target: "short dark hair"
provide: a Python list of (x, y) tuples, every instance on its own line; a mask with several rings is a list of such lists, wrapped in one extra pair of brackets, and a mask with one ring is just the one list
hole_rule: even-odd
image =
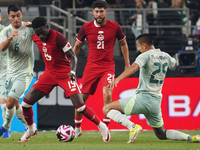
[(107, 2), (104, 0), (97, 0), (93, 2), (92, 7), (93, 9), (98, 8), (102, 8), (106, 9), (107, 7)]
[(146, 33), (139, 35), (136, 39), (137, 42), (137, 39), (140, 44), (145, 43), (150, 46), (153, 45), (153, 39), (150, 34)]
[(43, 26), (44, 28), (47, 24), (47, 21), (45, 17), (37, 17), (33, 19), (32, 23), (32, 27), (33, 29), (38, 28)]
[(21, 6), (20, 6), (16, 4), (10, 4), (8, 7), (8, 13), (9, 15), (10, 11), (12, 11), (16, 12), (20, 10), (22, 13), (22, 9)]

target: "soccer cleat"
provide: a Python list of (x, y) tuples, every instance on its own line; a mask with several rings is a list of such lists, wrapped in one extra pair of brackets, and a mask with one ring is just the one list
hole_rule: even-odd
[(131, 143), (135, 142), (137, 137), (140, 133), (142, 131), (142, 127), (140, 125), (136, 124), (134, 128), (130, 130), (129, 137), (129, 141), (126, 143)]
[(7, 131), (7, 129), (5, 129), (2, 125), (0, 128), (0, 138), (3, 134), (3, 133)]
[(195, 135), (197, 136), (192, 136), (190, 142), (191, 142), (194, 143), (192, 142), (196, 143), (200, 142), (200, 135)]
[(5, 131), (2, 137), (3, 138), (10, 138), (11, 136), (11, 132), (9, 131)]
[(102, 129), (101, 127), (100, 130), (101, 136), (104, 142), (109, 142), (111, 138), (111, 135), (109, 131), (107, 125), (106, 127), (106, 123), (105, 125)]
[(82, 134), (82, 129), (80, 128), (75, 128), (75, 137), (73, 138), (80, 137)]
[(23, 136), (17, 141), (19, 142), (24, 142), (28, 141), (31, 137), (32, 136), (37, 135), (38, 130), (37, 129), (35, 124), (34, 122), (35, 130), (33, 131), (29, 131), (29, 129), (26, 131), (25, 132)]

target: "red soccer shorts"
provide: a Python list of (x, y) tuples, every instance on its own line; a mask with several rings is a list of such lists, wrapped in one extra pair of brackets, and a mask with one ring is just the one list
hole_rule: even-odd
[(98, 84), (99, 82), (102, 88), (106, 86), (114, 80), (115, 74), (115, 70), (113, 66), (97, 66), (99, 65), (92, 66), (86, 65), (86, 67), (85, 67), (81, 82), (81, 86), (79, 87), (82, 87), (81, 90), (82, 93), (88, 93), (92, 95), (95, 93)]
[(52, 90), (55, 86), (59, 86), (64, 89), (64, 90), (66, 97), (79, 93), (81, 93), (81, 92), (78, 85), (76, 81), (71, 81), (71, 80), (68, 76), (65, 78), (56, 78), (49, 73), (48, 71), (44, 71), (44, 72), (39, 78), (33, 86), (35, 88), (47, 94), (48, 95)]

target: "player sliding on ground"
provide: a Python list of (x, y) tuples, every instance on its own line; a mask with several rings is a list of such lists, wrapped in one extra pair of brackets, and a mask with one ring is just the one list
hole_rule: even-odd
[(118, 100), (108, 104), (104, 106), (103, 111), (106, 116), (123, 125), (130, 130), (129, 139), (128, 143), (133, 143), (136, 139), (138, 135), (142, 130), (141, 126), (132, 122), (128, 119), (122, 114), (128, 115), (144, 114), (147, 120), (148, 125), (152, 127), (157, 137), (162, 140), (168, 139), (175, 140), (183, 140), (193, 142), (200, 142), (200, 135), (193, 136), (174, 130), (165, 130), (161, 110), (161, 102), (162, 96), (161, 92), (163, 84), (164, 79), (166, 75), (167, 69), (168, 67), (171, 68), (175, 67), (177, 63), (174, 58), (172, 58), (168, 53), (163, 52), (159, 49), (155, 49), (153, 45), (153, 40), (149, 34), (142, 34), (136, 38), (136, 42), (138, 49), (142, 54), (138, 56), (133, 64), (128, 68), (119, 76), (111, 83), (107, 86), (113, 89), (121, 80), (133, 74), (140, 69), (139, 84), (135, 93), (132, 97)]

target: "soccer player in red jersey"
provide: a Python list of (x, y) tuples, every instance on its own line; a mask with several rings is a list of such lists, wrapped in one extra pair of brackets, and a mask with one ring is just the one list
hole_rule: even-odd
[[(84, 25), (80, 29), (76, 41), (75, 45), (73, 50), (77, 56), (81, 46), (85, 38), (87, 39), (89, 50), (87, 61), (83, 74), (82, 79), (82, 88), (81, 90), (84, 102), (88, 99), (89, 95), (93, 95), (95, 93), (98, 83), (102, 86), (103, 90), (104, 105), (108, 103), (112, 102), (112, 89), (107, 88), (106, 86), (113, 81), (115, 74), (115, 63), (113, 59), (113, 51), (115, 42), (117, 37), (120, 44), (125, 63), (125, 69), (130, 66), (128, 46), (127, 47), (126, 37), (122, 30), (121, 26), (116, 22), (111, 21), (106, 19), (107, 9), (107, 2), (100, 0), (98, 0), (93, 3), (93, 9), (94, 21), (88, 23), (84, 23)], [(82, 116), (79, 112), (75, 111), (75, 137), (80, 136), (82, 132), (81, 128)], [(105, 116), (103, 120), (108, 126), (110, 119)]]
[(55, 86), (59, 86), (63, 88), (67, 97), (69, 96), (73, 104), (78, 112), (83, 114), (87, 118), (96, 124), (100, 130), (102, 138), (104, 142), (109, 142), (111, 137), (108, 129), (106, 125), (98, 118), (93, 110), (85, 105), (83, 100), (81, 94), (80, 90), (75, 79), (75, 74), (77, 66), (77, 58), (75, 54), (72, 49), (71, 45), (63, 35), (57, 31), (49, 29), (46, 23), (46, 19), (43, 17), (36, 17), (32, 22), (32, 27), (36, 33), (33, 36), (33, 40), (37, 45), (40, 52), (42, 54), (45, 65), (45, 69), (44, 73), (40, 76), (38, 80), (31, 88), (28, 92), (23, 100), (22, 104), (23, 112), (24, 117), (28, 125), (28, 130), (24, 134), (19, 140), (19, 142), (24, 142), (29, 140), (31, 136), (37, 134), (37, 130), (33, 120), (33, 112), (32, 105), (44, 96), (49, 94)]

